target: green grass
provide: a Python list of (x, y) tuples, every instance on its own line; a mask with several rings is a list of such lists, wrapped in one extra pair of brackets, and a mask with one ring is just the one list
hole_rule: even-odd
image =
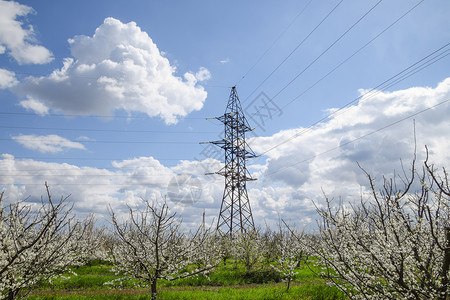
[(180, 286), (223, 286), (238, 285), (253, 284), (276, 283), (281, 282), (281, 277), (272, 270), (271, 269), (261, 270), (259, 269), (248, 272), (241, 270), (220, 270), (207, 276), (201, 275), (194, 277), (190, 277), (174, 281), (162, 281), (160, 285), (169, 287)]
[[(275, 283), (281, 282), (281, 276), (276, 273), (272, 268), (268, 267), (263, 269), (257, 268), (248, 272), (245, 269), (243, 264), (228, 263), (227, 265), (221, 265), (207, 277), (202, 275), (188, 278), (171, 282), (163, 282), (162, 286), (222, 286), (237, 285), (252, 284)], [(319, 273), (319, 267), (313, 267), (314, 272), (310, 270), (306, 264), (302, 263), (299, 268), (295, 269), (298, 274), (294, 277), (294, 281), (303, 282), (320, 282), (324, 280), (320, 278), (313, 272)]]
[(112, 280), (118, 278), (115, 276), (108, 276), (102, 275), (104, 276), (94, 275), (83, 275), (75, 276), (71, 275), (70, 279), (57, 279), (52, 282), (52, 284), (47, 283), (42, 285), (41, 288), (47, 288), (60, 290), (89, 289), (96, 289), (104, 287), (104, 283)]
[(202, 290), (166, 291), (159, 292), (160, 299), (212, 299), (266, 299), (317, 299), (343, 299), (343, 295), (337, 290), (326, 285), (304, 284), (302, 285), (294, 286), (287, 292), (285, 287), (280, 285), (270, 286), (263, 285), (258, 287), (248, 288), (247, 287), (231, 288), (224, 287), (216, 290)]
[(89, 266), (85, 265), (87, 266), (74, 267), (70, 269), (78, 275), (87, 275), (85, 274), (92, 275), (111, 275), (111, 270), (112, 266), (108, 265), (101, 265)]
[[(335, 287), (330, 287), (304, 264), (297, 269), (298, 273), (291, 284), (290, 290), (286, 292), (286, 284), (281, 282), (281, 277), (270, 268), (258, 269), (247, 272), (242, 264), (232, 262), (225, 265), (221, 265), (207, 277), (203, 275), (172, 281), (160, 280), (158, 284), (158, 299), (165, 299), (345, 299), (344, 295)], [(77, 275), (67, 272), (63, 277), (53, 280), (51, 284), (43, 281), (27, 298), (33, 300), (56, 299), (150, 299), (148, 288), (137, 287), (143, 284), (136, 280), (127, 280), (120, 286), (104, 285), (105, 282), (120, 278), (112, 272), (112, 265), (98, 263), (88, 266), (75, 267), (71, 269)]]
[[(262, 285), (258, 287), (248, 287), (244, 286), (236, 287), (206, 287), (193, 289), (179, 290), (174, 290), (164, 289), (158, 293), (158, 299), (212, 299), (268, 299), (312, 299), (316, 300), (325, 299), (344, 299), (342, 293), (336, 289), (323, 284), (304, 284), (293, 286), (288, 292), (284, 286), (276, 285)], [(124, 291), (118, 291), (101, 291), (104, 293), (97, 293), (100, 291), (95, 291), (91, 293), (73, 292), (70, 294), (64, 294), (34, 295), (29, 297), (30, 300), (41, 300), (56, 299), (60, 300), (83, 299), (151, 299), (146, 290)]]

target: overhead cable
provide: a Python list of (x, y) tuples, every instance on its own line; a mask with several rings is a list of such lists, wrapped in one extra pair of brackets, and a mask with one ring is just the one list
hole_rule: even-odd
[(301, 41), (297, 45), (277, 66), (248, 96), (241, 103), (245, 103), (250, 97), (256, 91), (277, 71), (297, 50), (324, 22), (339, 6), (344, 0), (342, 0), (335, 6), (334, 6), (332, 10), (316, 25), (312, 31), (310, 31), (308, 35)]
[(316, 158), (319, 156), (326, 154), (335, 150), (343, 147), (372, 135), (386, 129), (418, 115), (433, 109), (437, 107), (446, 103), (450, 102), (450, 98), (437, 104), (422, 110), (403, 118), (391, 123), (376, 130), (370, 132), (352, 140), (346, 142), (322, 152), (319, 153), (300, 161), (294, 162), (290, 162), (288, 166), (280, 168), (270, 173), (264, 175), (261, 177), (268, 177), (273, 175), (282, 171), (298, 165)]
[(264, 52), (256, 61), (244, 74), (234, 86), (237, 86), (248, 74), (262, 59), (275, 45), (279, 40), (288, 30), (303, 13), (312, 2), (314, 0), (310, 0), (294, 18), (289, 24), (278, 36), (273, 42)]
[(317, 121), (308, 127), (293, 135), (287, 139), (263, 152), (261, 155), (263, 155), (309, 131), (319, 124), (327, 120), (332, 116), (340, 115), (353, 104), (360, 100), (366, 101), (372, 98), (377, 94), (387, 89), (411, 76), (442, 59), (450, 54), (450, 43), (447, 44), (434, 51), (426, 56), (378, 85), (347, 103), (343, 106)]
[(373, 6), (362, 16), (351, 26), (342, 34), (329, 46), (317, 57), (311, 62), (300, 72), (289, 82), (272, 97), (272, 99), (274, 99), (280, 94), (289, 86), (300, 76), (306, 71), (325, 54), (335, 45), (349, 32), (361, 21), (373, 10), (384, 0), (380, 0)]

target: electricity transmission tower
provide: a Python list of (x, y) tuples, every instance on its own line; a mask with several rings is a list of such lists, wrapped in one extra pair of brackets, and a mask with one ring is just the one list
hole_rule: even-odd
[(217, 230), (223, 235), (228, 235), (232, 238), (235, 233), (254, 229), (254, 222), (253, 218), (245, 182), (255, 180), (251, 176), (246, 167), (246, 161), (250, 158), (256, 157), (256, 155), (246, 142), (245, 137), (245, 133), (252, 130), (249, 125), (246, 119), (237, 94), (236, 87), (232, 87), (230, 95), (224, 115), (214, 118), (222, 122), (225, 126), (225, 136), (222, 140), (210, 142), (220, 147), (225, 150), (225, 164), (223, 168), (217, 172), (207, 174), (218, 174), (225, 177), (225, 184), (219, 216), (217, 224)]

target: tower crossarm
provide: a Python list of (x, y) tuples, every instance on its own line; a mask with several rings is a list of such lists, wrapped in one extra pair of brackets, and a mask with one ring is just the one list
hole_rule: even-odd
[(209, 120), (214, 119), (218, 120), (224, 124), (225, 126), (229, 126), (234, 129), (238, 128), (243, 131), (246, 132), (252, 131), (256, 128), (251, 128), (248, 124), (247, 120), (246, 119), (241, 116), (243, 116), (243, 112), (239, 113), (232, 112), (228, 112), (223, 115), (218, 117), (208, 118), (206, 119)]

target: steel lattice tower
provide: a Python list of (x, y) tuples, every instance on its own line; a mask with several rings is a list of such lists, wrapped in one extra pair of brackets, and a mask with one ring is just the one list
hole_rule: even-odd
[(246, 119), (237, 94), (236, 87), (232, 87), (230, 95), (224, 115), (219, 117), (213, 118), (222, 122), (225, 126), (225, 135), (224, 139), (210, 143), (220, 146), (225, 152), (225, 164), (223, 168), (217, 172), (208, 174), (218, 174), (225, 177), (225, 185), (217, 226), (217, 230), (223, 235), (228, 235), (233, 238), (234, 233), (254, 229), (254, 222), (253, 218), (246, 186), (246, 181), (257, 180), (252, 178), (246, 167), (246, 161), (250, 158), (256, 157), (256, 155), (246, 142), (245, 137), (245, 133), (252, 130), (249, 125)]

